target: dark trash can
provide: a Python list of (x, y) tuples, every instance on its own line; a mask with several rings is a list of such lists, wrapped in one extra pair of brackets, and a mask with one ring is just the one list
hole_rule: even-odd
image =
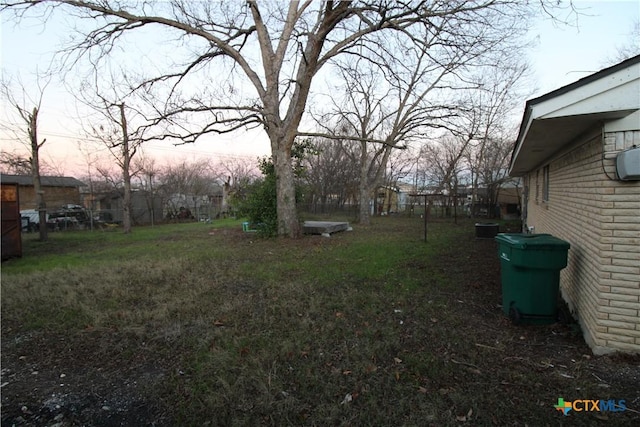
[(559, 273), (567, 264), (567, 257), (570, 244), (549, 234), (541, 234), (501, 233), (494, 238), (498, 243), (498, 253), (501, 263), (502, 299), (503, 312), (516, 324), (521, 323), (548, 324), (557, 322), (558, 316)]
[(476, 234), (476, 238), (494, 238), (499, 232), (499, 224), (495, 223), (476, 223), (475, 226)]

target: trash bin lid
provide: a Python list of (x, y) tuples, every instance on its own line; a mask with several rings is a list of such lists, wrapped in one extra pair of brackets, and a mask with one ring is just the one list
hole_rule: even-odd
[(528, 248), (532, 250), (543, 250), (547, 249), (556, 250), (567, 250), (570, 248), (570, 244), (565, 241), (548, 234), (535, 234), (513, 233), (500, 233), (495, 238), (498, 242), (506, 244), (512, 247), (524, 250)]

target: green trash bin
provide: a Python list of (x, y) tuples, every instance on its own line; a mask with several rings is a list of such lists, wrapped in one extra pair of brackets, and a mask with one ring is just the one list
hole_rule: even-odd
[(503, 312), (510, 317), (513, 323), (551, 324), (557, 322), (559, 283), (559, 273), (567, 264), (567, 254), (571, 244), (548, 234), (539, 234), (501, 233), (494, 238), (498, 243), (498, 253), (501, 263), (502, 299)]

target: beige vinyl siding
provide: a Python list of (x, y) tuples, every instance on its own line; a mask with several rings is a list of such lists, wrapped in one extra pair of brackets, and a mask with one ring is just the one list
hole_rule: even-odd
[(544, 168), (548, 167), (549, 175), (548, 200), (530, 201), (527, 212), (527, 226), (535, 226), (535, 233), (549, 233), (570, 243), (568, 266), (560, 273), (562, 294), (582, 326), (587, 341), (597, 354), (617, 350), (640, 353), (640, 182), (624, 182), (615, 180), (615, 156), (621, 150), (640, 144), (640, 131), (628, 131), (594, 135), (554, 158), (550, 162), (531, 172), (530, 179), (536, 181), (535, 188), (541, 188)]

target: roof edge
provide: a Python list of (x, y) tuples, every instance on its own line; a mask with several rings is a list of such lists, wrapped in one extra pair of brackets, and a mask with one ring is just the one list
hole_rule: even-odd
[(579, 87), (583, 86), (607, 76), (637, 63), (640, 63), (640, 55), (635, 56), (614, 65), (587, 76), (574, 82), (564, 86), (545, 94), (527, 101), (527, 106), (532, 106), (571, 91)]
[(618, 71), (636, 64), (640, 62), (640, 55), (636, 55), (621, 62), (601, 70), (576, 81), (535, 98), (527, 100), (525, 104), (525, 108), (518, 135), (514, 142), (514, 146), (509, 164), (508, 175), (513, 176), (512, 174), (514, 161), (522, 145), (523, 140), (530, 123), (534, 106), (545, 101), (564, 94), (614, 73)]

